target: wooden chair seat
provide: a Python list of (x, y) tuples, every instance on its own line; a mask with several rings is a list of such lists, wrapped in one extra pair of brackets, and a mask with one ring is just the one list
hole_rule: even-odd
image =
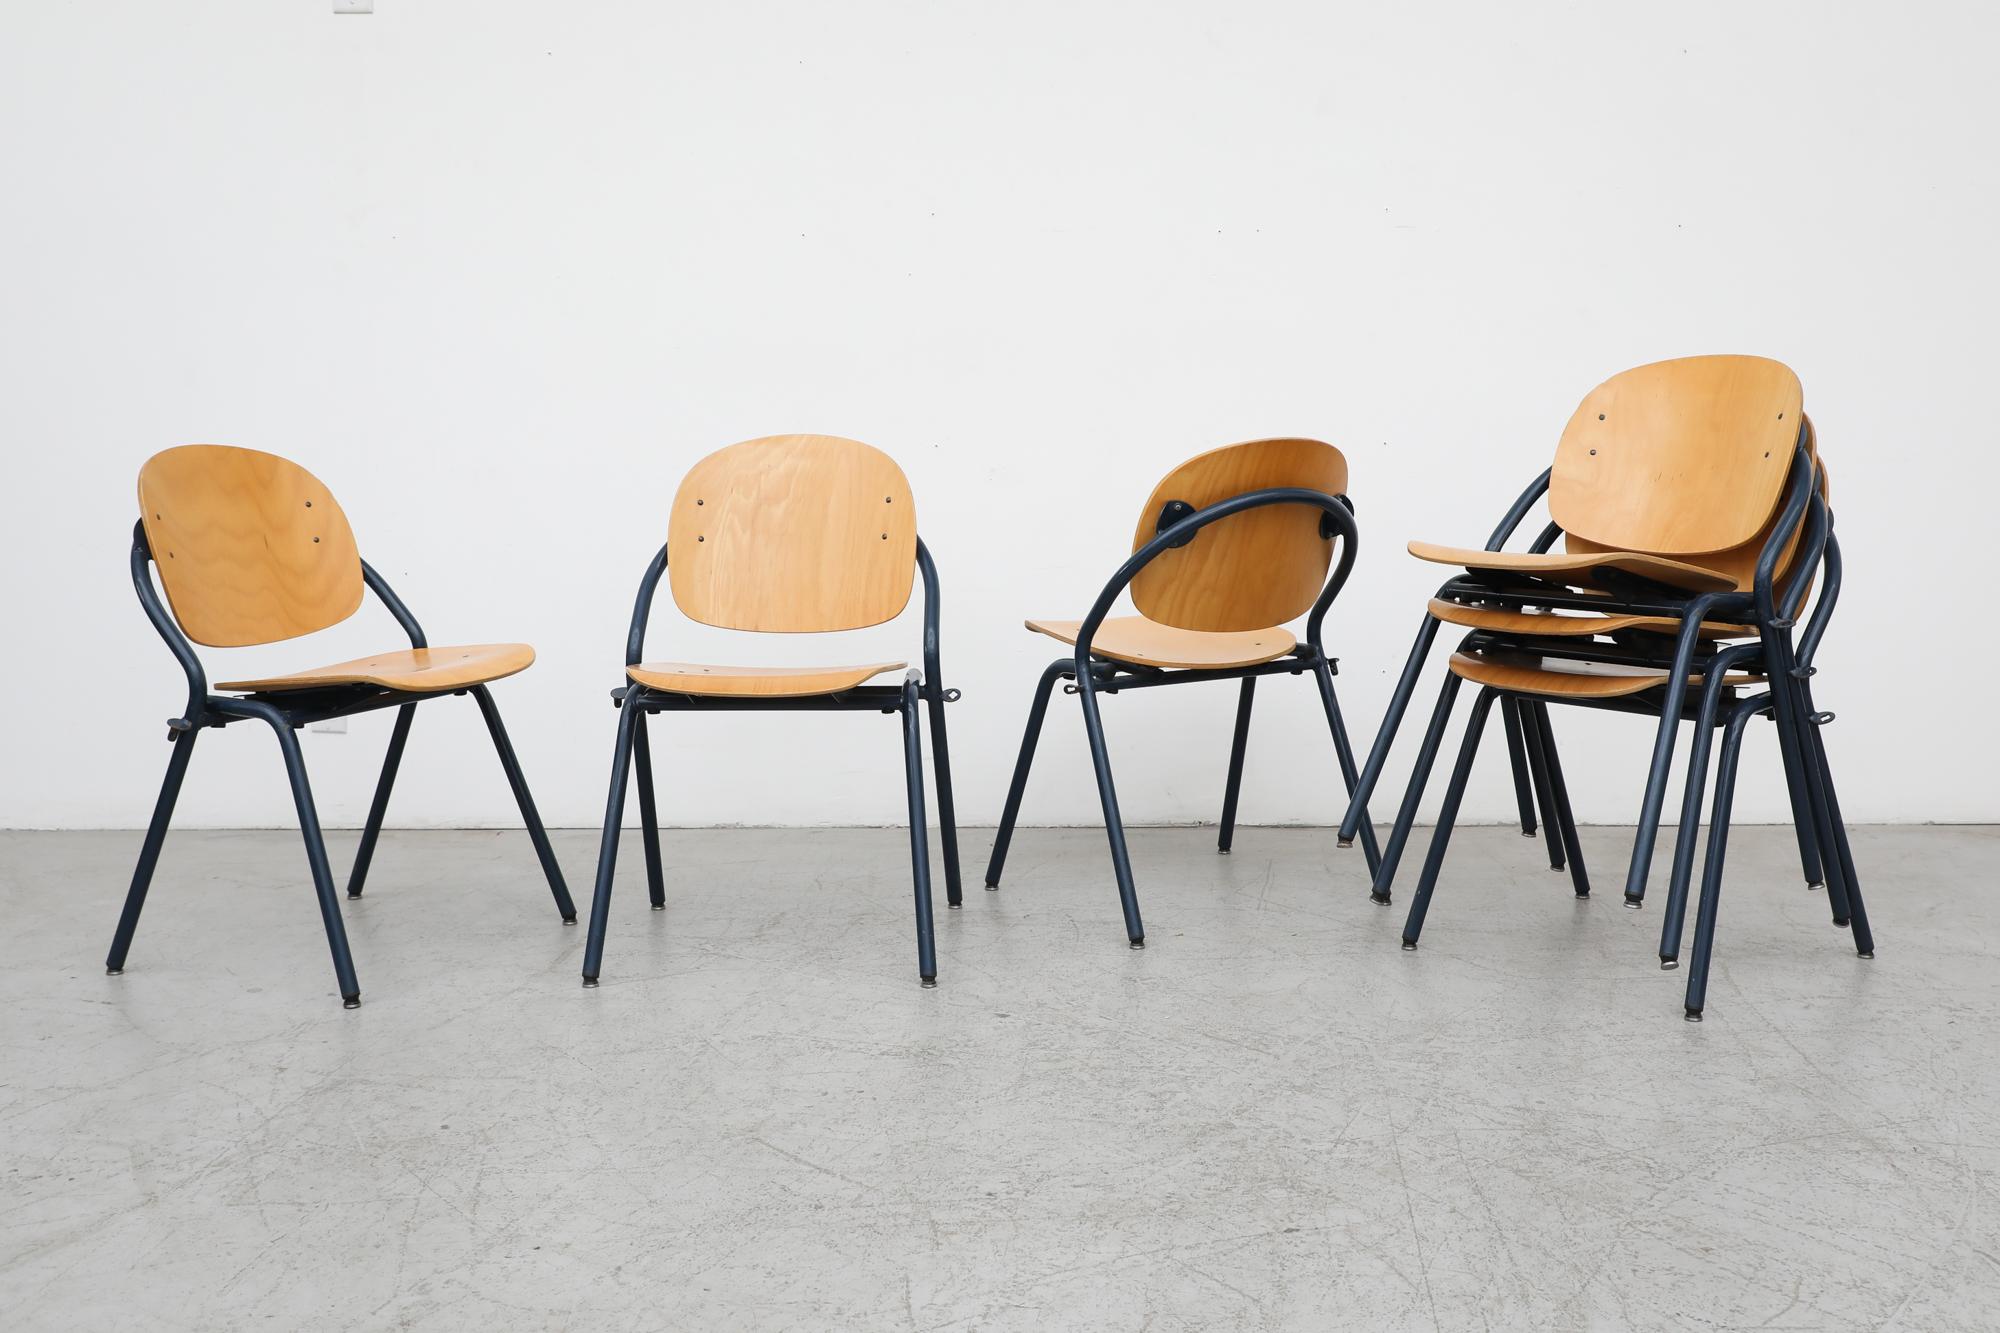
[(510, 676), (524, 670), (535, 661), (535, 652), (528, 644), (510, 643), (411, 649), (396, 651), (281, 676), (221, 683), (214, 687), (220, 691), (269, 693), (347, 685), (372, 685), (403, 692), (424, 693), (461, 689)]
[(1599, 569), (1615, 569), (1663, 584), (1693, 592), (1734, 590), (1737, 585), (1732, 579), (1699, 566), (1645, 553), (1609, 550), (1580, 553), (1527, 553), (1451, 547), (1413, 540), (1408, 545), (1409, 553), (1422, 560), (1479, 571), (1508, 572), (1545, 578), (1557, 583), (1574, 578), (1590, 579)]
[[(1598, 662), (1578, 662), (1520, 654), (1487, 653), (1483, 654), (1454, 653), (1450, 661), (1450, 671), (1466, 681), (1512, 692), (1570, 699), (1609, 699), (1639, 694), (1665, 684), (1670, 673), (1666, 670)], [(1762, 683), (1761, 677), (1733, 673), (1725, 682), (1732, 686), (1747, 686)], [(1703, 677), (1696, 675), (1688, 677), (1691, 685), (1699, 688)]]
[[(1433, 598), (1428, 606), (1431, 614), (1444, 623), (1518, 636), (1587, 637), (1634, 629), (1677, 635), (1682, 623), (1673, 617), (1626, 614), (1562, 614), (1546, 611), (1523, 611), (1507, 608), (1468, 605), (1441, 598)], [(1757, 631), (1751, 626), (1712, 621), (1702, 623), (1700, 637), (1708, 640), (1754, 636)]]
[[(1101, 623), (1091, 643), (1092, 656), (1131, 664), (1170, 669), (1226, 669), (1256, 665), (1288, 655), (1297, 645), (1292, 633), (1279, 627), (1245, 631), (1204, 631), (1175, 628), (1138, 615), (1108, 618)], [(1027, 620), (1026, 628), (1073, 645), (1082, 621)]]
[(897, 661), (850, 666), (751, 667), (669, 662), (644, 663), (627, 668), (628, 678), (650, 688), (683, 695), (746, 697), (782, 697), (833, 694), (856, 686), (885, 673), (906, 670), (907, 662)]

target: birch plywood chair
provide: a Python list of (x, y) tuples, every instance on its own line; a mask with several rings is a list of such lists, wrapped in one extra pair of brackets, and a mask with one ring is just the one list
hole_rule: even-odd
[[(1797, 476), (1798, 456), (1812, 452), (1797, 376), (1779, 362), (1748, 356), (1706, 356), (1656, 363), (1625, 372), (1599, 386), (1579, 405), (1560, 441), (1555, 463), (1518, 497), (1482, 550), (1411, 542), (1412, 555), (1465, 570), (1441, 588), (1426, 614), (1358, 783), (1359, 798), (1370, 795), (1442, 621), (1572, 641), (1572, 651), (1603, 634), (1620, 638), (1628, 661), (1661, 658), (1664, 706), (1625, 887), (1628, 906), (1642, 903), (1676, 731), (1695, 657), (1704, 644), (1759, 631), (1740, 622), (1754, 607), (1753, 571), (1765, 550), (1789, 477)], [(1551, 745), (1545, 707), (1510, 697), (1502, 701), (1512, 739), (1517, 721)], [(1501, 549), (1546, 494), (1551, 521), (1526, 553)], [(1375, 901), (1386, 904), (1404, 841), (1392, 829), (1372, 890)], [(1426, 773), (1441, 737), (1450, 702), (1442, 699), (1417, 760)], [(1531, 610), (1537, 613), (1583, 612), (1584, 616), (1528, 622), (1492, 619)], [(1358, 798), (1341, 821), (1340, 840), (1346, 846), (1362, 819)], [(1778, 548), (1787, 559), (1797, 543), (1798, 512)], [(1795, 793), (1804, 787), (1794, 749), (1786, 747)], [(1808, 881), (1818, 880), (1818, 867), (1808, 861)]]
[[(1695, 722), (1696, 741), (1660, 948), (1662, 966), (1675, 967), (1709, 739), (1741, 687), (1771, 679), (1764, 707), (1777, 721), (1805, 877), (1812, 888), (1825, 884), (1836, 925), (1854, 925), (1859, 952), (1873, 953), (1809, 700), (1802, 691), (1789, 631), (1823, 553), (1830, 517), (1811, 424), (1802, 409), (1796, 376), (1776, 362), (1746, 357), (1702, 357), (1643, 367), (1612, 379), (1583, 401), (1566, 430), (1554, 468), (1523, 493), (1482, 552), (1412, 543), (1413, 554), (1466, 569), (1434, 597), (1360, 785), (1367, 792), (1440, 621), (1471, 630), (1455, 654), (1374, 884), (1375, 901), (1388, 903), (1390, 885), (1461, 681), (1482, 687), (1404, 938), (1414, 948), (1486, 711), (1496, 702), (1547, 736), (1551, 701), (1658, 717), (1653, 754), (1626, 886), (1627, 905), (1642, 903), (1678, 725)], [(1552, 521), (1526, 554), (1498, 550), (1546, 490)], [(1578, 894), (1589, 890), (1566, 818)], [(1567, 550), (1549, 551), (1559, 535)]]
[[(1837, 597), (1842, 568), (1825, 497), (1799, 489), (1786, 504), (1784, 526), (1794, 526), (1802, 501), (1807, 519), (1790, 580), (1775, 578), (1781, 543), (1772, 541), (1756, 575), (1758, 639), (1712, 648), (1687, 682), (1698, 695), (1683, 715), (1696, 724), (1660, 947), (1662, 968), (1676, 969), (1713, 736), (1723, 734), (1694, 949), (1684, 1006), (1690, 1021), (1702, 1019), (1739, 750), (1748, 720), (1763, 715), (1776, 722), (1781, 748), (1794, 747), (1802, 770), (1803, 834), (1822, 861), (1836, 926), (1851, 928), (1857, 954), (1872, 959), (1874, 945), (1820, 730), (1833, 716), (1816, 710), (1811, 693), (1813, 658)], [(1619, 660), (1603, 648), (1474, 632), (1451, 658), (1451, 675), (1480, 689), (1403, 932), (1404, 948), (1414, 950), (1423, 927), (1487, 713), (1496, 700), (1514, 699), (1651, 715), (1661, 713), (1666, 670)], [(1811, 621), (1796, 646), (1790, 635), (1818, 571), (1825, 572)]]
[[(478, 703), (563, 920), (573, 924), (576, 912), (487, 684), (529, 667), (535, 656), (529, 645), (514, 643), (432, 648), (416, 620), (377, 571), (361, 559), (347, 518), (327, 488), (301, 466), (270, 454), (226, 446), (192, 445), (168, 450), (151, 458), (139, 475), (140, 520), (134, 531), (130, 568), (139, 600), (186, 674), (190, 694), (183, 714), (167, 723), (173, 752), (106, 965), (112, 975), (122, 972), (196, 738), (203, 730), (245, 721), (264, 722), (275, 731), (284, 758), (343, 1003), (357, 1008), (360, 993), (296, 731), (309, 723), (389, 707), (398, 709), (387, 754), (348, 883), (348, 898), (360, 898), (417, 703), (447, 694), (471, 694)], [(235, 647), (283, 642), (340, 623), (359, 610), (365, 589), (374, 592), (409, 637), (411, 648), (290, 674), (210, 684), (194, 646)]]
[[(1234, 735), (1226, 780), (1218, 851), (1230, 852), (1256, 680), (1267, 675), (1310, 673), (1318, 687), (1343, 780), (1351, 793), (1357, 774), (1333, 684), (1336, 663), (1322, 649), (1323, 620), (1353, 566), (1356, 538), (1345, 457), (1331, 445), (1308, 439), (1268, 439), (1215, 449), (1187, 461), (1161, 481), (1142, 509), (1131, 554), (1082, 620), (1027, 620), (1026, 628), (1072, 646), (1072, 653), (1051, 663), (1039, 680), (986, 876), (988, 890), (999, 883), (1051, 693), (1058, 680), (1070, 680), (1082, 706), (1129, 943), (1143, 948), (1144, 932), (1100, 716), (1098, 696), (1169, 684), (1240, 680)], [(1112, 616), (1110, 610), (1129, 586), (1136, 615)], [(1307, 615), (1303, 644), (1284, 626)], [(1376, 855), (1372, 828), (1362, 833), (1372, 869)]]
[[(918, 536), (911, 492), (903, 472), (886, 454), (859, 442), (822, 435), (792, 435), (751, 440), (709, 455), (688, 472), (672, 505), (667, 540), (642, 577), (626, 646), (626, 682), (612, 693), (620, 714), (583, 974), (587, 988), (599, 982), (626, 790), (636, 766), (651, 906), (664, 910), (664, 878), (647, 729), (649, 715), (674, 711), (819, 710), (879, 712), (901, 716), (921, 984), (935, 986), (936, 967), (920, 739), (924, 711), (928, 710), (949, 906), (958, 908), (962, 900), (944, 709), (958, 694), (941, 686), (938, 577), (930, 554)], [(648, 618), (663, 573), (678, 610), (697, 622), (731, 630), (766, 633), (820, 633), (867, 628), (891, 620), (906, 608), (918, 574), (924, 586), (923, 666), (892, 686), (866, 683), (907, 667), (905, 660), (821, 667), (728, 666), (643, 659)]]

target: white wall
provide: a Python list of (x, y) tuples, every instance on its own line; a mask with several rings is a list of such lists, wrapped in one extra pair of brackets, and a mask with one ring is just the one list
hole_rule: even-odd
[[(0, 561), (6, 572), (0, 825), (139, 826), (150, 809), (181, 678), (132, 601), (125, 564), (135, 469), (154, 450), (192, 440), (250, 444), (304, 461), (343, 498), (364, 546), (441, 642), (527, 638), (542, 660), (497, 690), (547, 817), (574, 826), (600, 818), (625, 617), (681, 471), (708, 449), (763, 433), (809, 429), (866, 438), (904, 461), (943, 574), (960, 809), (969, 824), (995, 818), (1033, 679), (1053, 647), (1019, 628), (1024, 614), (1078, 615), (1125, 551), (1138, 505), (1163, 469), (1206, 446), (1271, 433), (1314, 433), (1348, 451), (1363, 537), (1359, 570), (1331, 622), (1352, 720), (1370, 735), (1437, 571), (1401, 553), (1410, 536), (1474, 543), (1546, 459), (1575, 400), (1612, 371), (1675, 354), (1751, 350), (1796, 366), (1833, 469), (1851, 578), (1820, 684), (1854, 820), (1999, 819), (1984, 673), (1996, 647), (1974, 543), (1992, 532), (1996, 169), (1993, 11), (1982, 5), (673, 4), (649, 0), (379, 0), (372, 18), (334, 18), (328, 0), (49, 1), (0, 14), (0, 451)], [(901, 819), (895, 728), (865, 717), (679, 720), (664, 738), (665, 806), (675, 823), (889, 822)], [(1106, 713), (1131, 820), (1216, 817), (1234, 687), (1111, 699)], [(457, 699), (423, 711), (392, 814), (402, 825), (515, 822), (471, 703)], [(1310, 686), (1284, 679), (1263, 690), (1242, 810), (1249, 821), (1326, 821), (1341, 804)], [(292, 818), (273, 743), (245, 727), (204, 740), (182, 806), (185, 824), (288, 824)], [(1565, 714), (1560, 723), (1581, 815), (1629, 822), (1650, 728), (1638, 720)], [(1058, 699), (1026, 811), (1033, 823), (1098, 820), (1074, 701)], [(327, 821), (358, 823), (389, 722), (384, 713), (307, 744)], [(750, 661), (915, 653), (913, 618), (830, 647), (791, 641), (726, 646), (660, 616), (654, 652)], [(295, 668), (397, 644), (395, 626), (373, 606), (334, 632), (239, 657)], [(1782, 814), (1768, 731), (1746, 767), (1746, 814)], [(1496, 731), (1467, 815), (1497, 820), (1512, 810)], [(1895, 653), (1919, 628), (1936, 634), (1921, 656)], [(1378, 804), (1391, 810), (1412, 735)]]

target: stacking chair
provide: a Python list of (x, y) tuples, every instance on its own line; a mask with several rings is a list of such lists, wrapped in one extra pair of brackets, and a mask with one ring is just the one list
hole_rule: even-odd
[[(1695, 652), (1703, 644), (1756, 631), (1726, 619), (1752, 607), (1751, 580), (1801, 439), (1811, 448), (1797, 377), (1779, 363), (1758, 357), (1691, 357), (1641, 367), (1601, 384), (1577, 409), (1559, 444), (1557, 460), (1519, 495), (1481, 551), (1412, 542), (1409, 550), (1422, 559), (1465, 568), (1432, 598), (1339, 830), (1340, 845), (1350, 845), (1442, 622), (1587, 642), (1601, 632), (1647, 645), (1671, 635), (1665, 701), (1624, 892), (1628, 906), (1642, 905), (1678, 718)], [(1502, 549), (1545, 494), (1552, 520), (1525, 553)], [(1510, 699), (1501, 710), (1533, 733), (1553, 752), (1543, 707)], [(1391, 832), (1371, 896), (1386, 905), (1403, 843)], [(1450, 704), (1442, 700), (1417, 758), (1426, 771), (1440, 742)], [(1508, 621), (1507, 615), (1534, 610), (1549, 618), (1532, 622)], [(1795, 794), (1803, 787), (1788, 746), (1787, 765)], [(1807, 880), (1816, 886), (1821, 876), (1807, 857)], [(1796, 534), (1790, 534), (1780, 554), (1789, 560)], [(1563, 553), (1549, 550), (1559, 536), (1566, 540)]]
[[(647, 728), (649, 715), (674, 711), (872, 711), (900, 716), (906, 777), (920, 981), (927, 988), (937, 981), (920, 739), (923, 711), (929, 714), (949, 907), (963, 902), (943, 705), (959, 696), (941, 685), (938, 576), (929, 552), (918, 535), (911, 492), (903, 472), (885, 453), (855, 441), (816, 434), (754, 439), (711, 454), (688, 472), (672, 504), (667, 540), (642, 576), (626, 644), (625, 683), (611, 693), (620, 715), (585, 958), (583, 986), (599, 984), (626, 790), (636, 767), (651, 909), (665, 910), (664, 876)], [(725, 629), (767, 633), (816, 633), (862, 629), (889, 621), (905, 610), (917, 575), (924, 586), (923, 670), (909, 670), (898, 686), (865, 683), (908, 666), (902, 661), (823, 667), (725, 666), (643, 659), (650, 611), (663, 573), (676, 608), (693, 621)]]
[[(1487, 711), (1497, 701), (1550, 740), (1547, 704), (1554, 701), (1654, 715), (1660, 721), (1625, 894), (1629, 906), (1641, 903), (1677, 724), (1694, 720), (1697, 739), (1660, 952), (1663, 967), (1675, 967), (1709, 734), (1737, 688), (1761, 681), (1740, 671), (1760, 670), (1774, 682), (1762, 705), (1777, 719), (1806, 878), (1815, 888), (1824, 872), (1836, 925), (1854, 924), (1859, 952), (1873, 953), (1823, 757), (1789, 635), (1824, 546), (1830, 511), (1813, 487), (1823, 480), (1795, 376), (1774, 361), (1710, 356), (1643, 367), (1610, 380), (1584, 401), (1565, 432), (1555, 467), (1524, 494), (1483, 553), (1412, 543), (1415, 555), (1467, 568), (1434, 598), (1370, 763), (1378, 764), (1438, 621), (1471, 629), (1455, 655), (1375, 882), (1374, 897), (1384, 901), (1461, 681), (1482, 686), (1405, 931), (1405, 947), (1415, 946)], [(1527, 554), (1497, 550), (1546, 487), (1553, 521)], [(1589, 891), (1572, 844), (1578, 894)], [(1557, 535), (1568, 535), (1565, 554), (1548, 552)]]
[[(347, 517), (324, 485), (302, 467), (271, 454), (225, 446), (191, 445), (154, 455), (139, 474), (140, 520), (134, 530), (130, 570), (141, 605), (185, 672), (190, 695), (182, 715), (167, 722), (173, 752), (106, 964), (110, 975), (122, 972), (196, 738), (202, 730), (255, 720), (273, 728), (283, 755), (344, 1006), (358, 1008), (360, 993), (296, 730), (311, 723), (389, 707), (399, 711), (347, 888), (348, 898), (360, 898), (417, 704), (446, 694), (472, 694), (483, 715), (564, 924), (574, 924), (575, 909), (487, 684), (532, 665), (535, 652), (525, 643), (431, 648), (415, 618), (376, 570), (361, 559)], [(364, 589), (372, 590), (408, 636), (412, 647), (292, 674), (210, 684), (191, 642), (212, 647), (239, 647), (286, 641), (343, 622), (361, 606)], [(163, 604), (152, 571), (167, 595)]]
[[(1256, 680), (1267, 675), (1310, 673), (1318, 687), (1343, 781), (1354, 792), (1358, 774), (1332, 682), (1338, 663), (1326, 655), (1321, 641), (1325, 616), (1354, 564), (1356, 536), (1345, 458), (1335, 447), (1312, 439), (1268, 439), (1211, 450), (1177, 467), (1160, 482), (1142, 509), (1131, 556), (1112, 576), (1082, 620), (1028, 620), (1025, 627), (1073, 647), (1045, 669), (1037, 686), (985, 880), (988, 890), (997, 890), (1052, 689), (1060, 679), (1080, 698), (1129, 944), (1141, 949), (1145, 936), (1099, 710), (1099, 696), (1181, 683), (1240, 680), (1217, 851), (1230, 852)], [(1113, 617), (1112, 607), (1129, 586), (1136, 614)], [(1371, 870), (1378, 860), (1372, 827), (1361, 831)], [(1283, 626), (1306, 614), (1304, 643)]]

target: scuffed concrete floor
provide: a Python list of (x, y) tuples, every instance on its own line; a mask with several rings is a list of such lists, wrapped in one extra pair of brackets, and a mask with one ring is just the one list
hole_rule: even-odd
[[(1863, 963), (1796, 878), (1788, 831), (1744, 828), (1735, 837), (1707, 1023), (1681, 1021), (1681, 975), (1656, 968), (1657, 906), (1629, 913), (1612, 892), (1584, 905), (1512, 829), (1460, 833), (1419, 954), (1396, 947), (1401, 914), (1366, 902), (1361, 858), (1319, 831), (1243, 829), (1233, 858), (1214, 856), (1211, 830), (1135, 830), (1133, 844), (1151, 948), (1126, 949), (1101, 832), (1023, 830), (1002, 892), (977, 887), (991, 833), (968, 829), (966, 910), (939, 914), (941, 988), (917, 987), (900, 830), (670, 832), (668, 912), (649, 913), (631, 839), (600, 990), (578, 987), (582, 930), (561, 928), (519, 832), (387, 835), (365, 900), (345, 908), (366, 1004), (340, 1009), (295, 835), (174, 834), (125, 976), (101, 967), (137, 834), (1, 834), (0, 1315), (8, 1329), (1258, 1329), (1990, 1329), (2000, 1324), (2000, 985), (1996, 831), (1955, 827), (1857, 830), (1880, 955)], [(573, 831), (557, 847), (583, 901), (595, 839)], [(1626, 830), (1584, 830), (1600, 880), (1620, 863)]]

